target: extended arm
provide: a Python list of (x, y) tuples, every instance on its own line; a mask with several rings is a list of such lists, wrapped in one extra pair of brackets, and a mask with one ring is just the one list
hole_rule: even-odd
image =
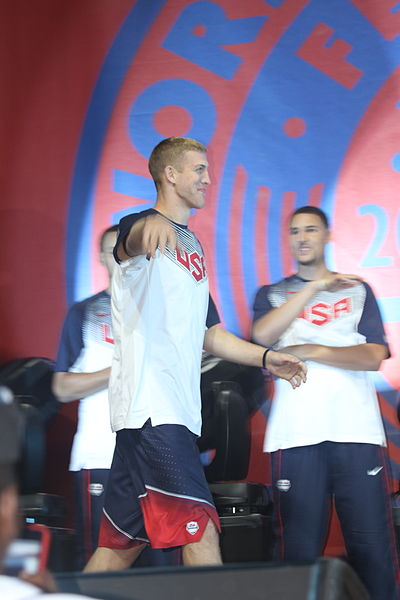
[(373, 343), (362, 343), (364, 344), (342, 347), (336, 347), (313, 344), (307, 344), (291, 346), (281, 350), (283, 351), (292, 354), (304, 361), (311, 361), (343, 369), (350, 370), (374, 371), (379, 370), (382, 360), (388, 357), (388, 351), (387, 347), (381, 344)]
[(125, 245), (121, 242), (118, 246), (117, 252), (119, 260), (125, 260), (134, 256), (145, 255), (149, 258), (153, 257), (158, 247), (162, 253), (167, 245), (173, 252), (176, 247), (176, 234), (174, 229), (170, 222), (160, 214), (152, 214), (145, 217), (138, 219), (132, 226), (125, 240)]
[[(218, 357), (241, 364), (252, 366), (261, 367), (265, 348), (246, 341), (228, 332), (220, 326), (216, 325), (207, 330), (204, 341), (204, 346), (205, 350)], [(267, 354), (265, 367), (273, 374), (290, 382), (293, 388), (297, 387), (306, 380), (306, 367), (303, 362), (291, 355), (270, 350)]]
[(110, 374), (110, 368), (106, 368), (95, 372), (89, 373), (57, 372), (53, 375), (52, 386), (52, 390), (60, 402), (68, 402), (85, 397), (107, 388)]

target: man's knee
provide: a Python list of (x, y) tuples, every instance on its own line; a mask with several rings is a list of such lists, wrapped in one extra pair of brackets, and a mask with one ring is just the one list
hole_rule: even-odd
[(105, 547), (98, 547), (92, 556), (84, 569), (84, 572), (88, 572), (111, 571), (129, 568), (146, 546), (146, 544), (141, 544), (139, 545), (125, 549), (113, 549)]

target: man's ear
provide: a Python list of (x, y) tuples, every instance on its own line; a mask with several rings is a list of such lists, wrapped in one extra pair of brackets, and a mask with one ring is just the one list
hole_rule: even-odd
[(167, 165), (164, 169), (164, 173), (166, 178), (169, 182), (174, 184), (176, 180), (176, 169), (171, 165)]
[(332, 232), (330, 229), (327, 229), (326, 236), (326, 243), (333, 241), (333, 237)]

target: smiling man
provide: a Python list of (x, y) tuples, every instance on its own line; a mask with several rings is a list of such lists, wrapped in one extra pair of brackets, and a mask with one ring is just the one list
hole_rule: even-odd
[(264, 449), (271, 453), (277, 544), (277, 559), (282, 560), (313, 560), (322, 554), (327, 533), (332, 498), (340, 520), (349, 560), (374, 599), (391, 600), (397, 598), (395, 580), (397, 565), (384, 447), (386, 442), (376, 394), (367, 372), (379, 369), (382, 360), (388, 357), (389, 352), (378, 307), (371, 288), (358, 277), (329, 272), (325, 260), (325, 247), (331, 237), (326, 216), (319, 208), (306, 206), (294, 211), (289, 226), (290, 247), (298, 267), (297, 273), (273, 285), (262, 287), (257, 294), (254, 306), (253, 338), (258, 342), (291, 353), (306, 361), (309, 369), (307, 385), (294, 394), (286, 382), (278, 381), (268, 424)]
[(202, 348), (221, 358), (253, 366), (264, 366), (297, 388), (305, 379), (305, 364), (291, 355), (278, 353), (240, 339), (220, 327), (218, 313), (209, 293), (206, 263), (200, 241), (187, 227), (191, 210), (204, 208), (206, 188), (210, 184), (206, 149), (201, 143), (188, 138), (168, 138), (157, 145), (150, 156), (149, 168), (157, 189), (155, 208), (122, 218), (114, 254), (119, 266), (113, 275), (112, 294), (113, 328), (115, 347), (109, 388), (112, 426), (117, 433), (116, 447), (107, 490), (98, 548), (86, 567), (86, 571), (113, 570), (129, 567), (147, 543), (154, 548), (183, 547), (183, 560), (186, 565), (217, 564), (221, 562), (218, 537), (219, 521), (199, 458), (196, 443), (201, 427), (200, 375)]

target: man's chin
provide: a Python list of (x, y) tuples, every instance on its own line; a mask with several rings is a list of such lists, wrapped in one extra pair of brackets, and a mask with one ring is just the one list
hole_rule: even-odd
[(205, 198), (201, 199), (197, 202), (195, 207), (193, 208), (197, 209), (201, 209), (204, 208), (205, 204)]
[(299, 256), (301, 257), (297, 257), (297, 260), (298, 264), (305, 266), (311, 266), (315, 263), (314, 258), (310, 257), (305, 257)]

